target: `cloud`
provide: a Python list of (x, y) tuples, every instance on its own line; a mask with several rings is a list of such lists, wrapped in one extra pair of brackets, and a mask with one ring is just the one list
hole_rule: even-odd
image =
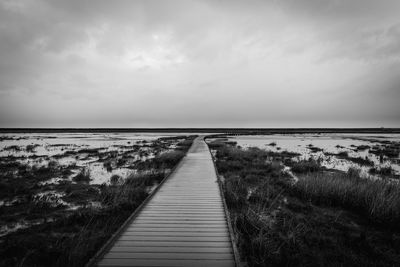
[(292, 125), (312, 126), (316, 123), (334, 122), (335, 126), (356, 124), (362, 126), (400, 125), (399, 111), (393, 99), (399, 99), (400, 55), (400, 2), (393, 0), (376, 1), (366, 0), (193, 1), (115, 1), (2, 0), (0, 4), (0, 126), (100, 126), (219, 126), (234, 125), (257, 126)]

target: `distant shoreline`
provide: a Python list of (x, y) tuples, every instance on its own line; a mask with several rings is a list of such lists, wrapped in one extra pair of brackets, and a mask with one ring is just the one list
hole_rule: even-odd
[(285, 134), (308, 133), (379, 133), (383, 134), (400, 133), (400, 128), (0, 128), (0, 133), (113, 133), (138, 133), (143, 132), (166, 133), (172, 133), (176, 132), (183, 133), (210, 133), (237, 134), (241, 135), (246, 134)]

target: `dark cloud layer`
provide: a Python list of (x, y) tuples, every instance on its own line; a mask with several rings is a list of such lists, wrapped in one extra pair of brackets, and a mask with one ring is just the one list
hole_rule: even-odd
[(400, 97), (400, 2), (396, 0), (301, 0), (247, 1), (115, 1), (0, 0), (0, 127), (238, 127), (357, 127), (400, 126), (400, 109), (397, 103)]

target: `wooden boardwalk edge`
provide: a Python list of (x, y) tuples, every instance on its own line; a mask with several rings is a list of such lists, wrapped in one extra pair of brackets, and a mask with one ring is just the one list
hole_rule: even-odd
[(186, 156), (186, 155), (190, 150), (193, 145), (193, 142), (192, 145), (187, 151), (184, 157), (178, 162), (167, 176), (163, 178), (163, 179), (159, 184), (146, 198), (135, 210), (124, 222), (112, 236), (108, 240), (92, 258), (86, 263), (85, 267), (95, 267), (99, 261), (115, 243), (117, 239), (121, 234), (130, 224), (137, 216), (150, 200), (154, 197), (157, 192), (168, 179), (178, 168), (182, 164), (183, 160)]
[[(224, 195), (224, 185), (220, 178), (220, 175), (217, 168), (215, 158), (212, 154), (210, 148), (209, 150), (209, 154), (210, 152), (213, 162), (215, 171), (217, 176), (218, 182), (219, 187), (225, 213), (226, 218), (231, 242), (234, 256), (234, 259), (236, 267), (241, 267), (246, 266), (246, 263), (242, 262), (241, 259), (239, 251), (237, 247), (237, 241), (233, 230), (231, 218), (230, 213), (227, 207), (226, 201)], [(205, 136), (204, 141), (208, 138), (206, 137)]]
[(197, 266), (240, 267), (245, 266), (245, 262), (241, 262), (230, 215), (224, 195), (224, 184), (217, 170), (215, 159), (206, 141), (207, 135), (201, 135), (196, 138), (184, 156), (163, 179), (157, 186), (110, 237), (87, 263), (85, 267), (104, 266), (187, 266), (193, 267)]

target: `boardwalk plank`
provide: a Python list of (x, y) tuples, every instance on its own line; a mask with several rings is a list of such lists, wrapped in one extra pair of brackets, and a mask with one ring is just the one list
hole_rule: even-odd
[(212, 159), (207, 146), (202, 139), (198, 138), (194, 142), (191, 148), (178, 167), (153, 197), (121, 233), (98, 261), (98, 266), (188, 266), (192, 267), (201, 266), (235, 266), (234, 257), (223, 204)]
[(200, 214), (209, 215), (220, 214), (222, 213), (218, 210), (207, 210), (187, 209), (182, 209), (178, 210), (174, 209), (145, 209), (140, 213), (143, 214), (164, 214), (168, 215), (179, 214)]
[(145, 216), (147, 217), (143, 217), (137, 222), (145, 221), (160, 222), (164, 223), (183, 222), (226, 222), (225, 217), (219, 216), (178, 216), (174, 217), (168, 216)]
[(173, 246), (190, 247), (229, 247), (232, 245), (228, 242), (222, 242), (224, 241), (218, 242), (215, 241), (211, 242), (200, 242), (192, 241), (194, 242), (187, 241), (189, 242), (175, 241), (124, 241), (120, 240), (115, 243), (115, 246), (126, 247), (135, 247), (139, 246), (140, 247), (144, 246), (163, 247)]
[(158, 241), (165, 242), (163, 241), (170, 242), (228, 242), (230, 241), (228, 236), (175, 236), (177, 235), (169, 236), (164, 236), (162, 235), (156, 236), (130, 235), (124, 235), (118, 240), (123, 241)]
[(193, 236), (205, 236), (203, 237), (209, 236), (216, 237), (214, 236), (222, 237), (220, 236), (229, 237), (229, 233), (225, 232), (217, 231), (219, 232), (204, 232), (184, 231), (165, 231), (165, 230), (161, 232), (149, 231), (139, 231), (141, 232), (135, 231), (128, 231), (124, 233), (124, 236), (166, 236), (171, 237), (176, 236), (184, 236), (188, 237)]
[(215, 266), (222, 267), (229, 267), (234, 266), (234, 260), (164, 260), (166, 259), (160, 260), (139, 260), (132, 262), (132, 259), (105, 259), (99, 263), (99, 266), (105, 267), (108, 266), (129, 266), (133, 267), (138, 266), (163, 266), (167, 267), (171, 266), (182, 267), (186, 266), (195, 267)]
[(187, 233), (185, 232), (194, 233), (202, 232), (211, 233), (223, 233), (226, 229), (223, 227), (215, 227), (211, 228), (205, 227), (150, 227), (146, 226), (144, 227), (140, 227), (130, 228), (125, 231), (126, 234), (138, 232), (150, 232), (154, 233), (159, 232), (157, 233), (164, 232), (168, 233), (170, 232), (174, 232), (174, 233), (178, 232)]
[[(232, 249), (227, 247), (177, 247), (170, 246), (166, 247), (135, 247), (135, 252), (140, 253), (138, 252), (159, 253), (178, 253), (176, 252), (183, 253), (208, 253), (206, 254), (215, 253), (232, 253)], [(114, 247), (109, 251), (112, 252), (132, 252), (132, 247)]]
[(185, 253), (173, 252), (163, 253), (157, 252), (159, 253), (151, 252), (153, 253), (131, 252), (110, 252), (103, 257), (106, 259), (164, 259), (171, 260), (169, 259), (182, 260), (228, 260), (232, 259), (232, 254), (230, 253)]
[(149, 223), (145, 223), (141, 222), (141, 223), (136, 222), (127, 229), (131, 229), (137, 226), (144, 227), (157, 227), (161, 228), (168, 227), (187, 228), (203, 228), (205, 229), (210, 228), (208, 229), (215, 228), (222, 228), (226, 229), (224, 223), (220, 222), (216, 224), (202, 223), (191, 224), (186, 222), (184, 223), (172, 223), (168, 224), (160, 222)]

